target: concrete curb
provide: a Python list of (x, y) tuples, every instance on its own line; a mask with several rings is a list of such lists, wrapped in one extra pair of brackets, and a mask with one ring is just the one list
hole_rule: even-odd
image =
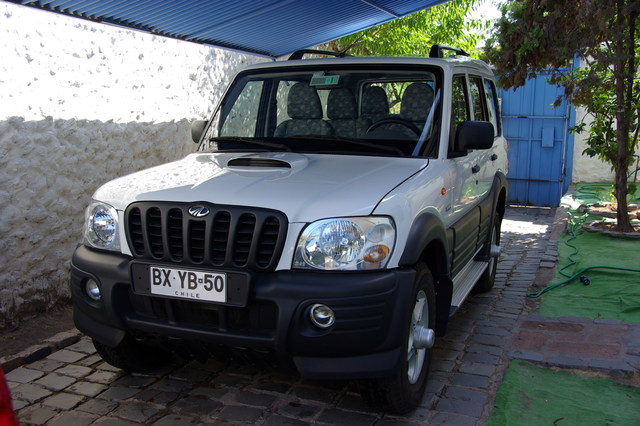
[(79, 341), (82, 335), (77, 329), (74, 328), (67, 331), (59, 333), (49, 338), (45, 339), (42, 343), (31, 346), (19, 353), (0, 358), (0, 364), (5, 373), (7, 373), (19, 367), (24, 364), (28, 364), (42, 359), (57, 351), (73, 344)]

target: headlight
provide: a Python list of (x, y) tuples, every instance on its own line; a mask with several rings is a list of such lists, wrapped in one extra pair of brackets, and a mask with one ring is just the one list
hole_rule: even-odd
[(355, 218), (340, 218), (321, 220), (308, 225), (303, 231), (298, 241), (293, 266), (295, 268), (333, 270), (356, 270), (381, 269), (385, 267), (393, 250), (395, 239), (395, 229), (393, 221), (387, 217), (357, 217)]
[(98, 202), (94, 202), (87, 208), (84, 227), (84, 236), (85, 244), (96, 248), (112, 250), (116, 251), (120, 250), (120, 240), (118, 232), (118, 215), (116, 210), (110, 205)]

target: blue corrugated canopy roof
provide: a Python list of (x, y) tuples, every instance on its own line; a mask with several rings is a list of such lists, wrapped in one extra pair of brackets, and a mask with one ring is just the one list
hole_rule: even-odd
[(144, 31), (163, 36), (271, 57), (279, 57), (300, 49), (306, 48), (328, 41), (443, 3), (448, 0), (220, 0), (7, 0), (3, 0), (95, 21), (108, 23)]

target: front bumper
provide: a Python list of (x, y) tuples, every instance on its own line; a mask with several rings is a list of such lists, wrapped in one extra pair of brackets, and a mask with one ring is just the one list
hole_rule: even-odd
[[(136, 263), (131, 257), (119, 254), (96, 251), (80, 245), (74, 253), (71, 266), (71, 280), (75, 324), (80, 331), (108, 346), (117, 346), (128, 333), (139, 338), (181, 339), (188, 341), (273, 352), (278, 356), (292, 357), (301, 374), (310, 378), (359, 378), (388, 376), (393, 372), (404, 353), (403, 335), (408, 322), (415, 271), (411, 269), (397, 269), (372, 272), (344, 273), (313, 271), (285, 271), (248, 274), (249, 285), (246, 305), (233, 306), (153, 296), (135, 290), (132, 284), (132, 265)], [(331, 328), (322, 330), (314, 326), (309, 319), (309, 308), (318, 302), (333, 308), (337, 320)], [(89, 278), (97, 280), (103, 297), (97, 302), (87, 297), (84, 287)], [(222, 272), (247, 274), (247, 271), (227, 271)]]

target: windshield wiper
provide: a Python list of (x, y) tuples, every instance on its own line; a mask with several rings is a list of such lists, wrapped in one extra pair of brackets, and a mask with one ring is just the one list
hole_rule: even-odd
[(404, 152), (400, 149), (396, 147), (385, 146), (383, 145), (378, 145), (374, 143), (360, 141), (358, 140), (343, 138), (337, 136), (321, 135), (301, 135), (293, 137), (290, 138), (303, 139), (314, 139), (324, 141), (333, 142), (337, 143), (344, 144), (344, 143), (363, 147), (376, 149), (401, 155), (401, 156), (405, 156)]
[(213, 137), (208, 139), (210, 141), (236, 143), (240, 144), (260, 146), (270, 148), (274, 150), (291, 152), (292, 151), (290, 147), (286, 145), (277, 143), (268, 142), (258, 139), (253, 138), (233, 137)]

